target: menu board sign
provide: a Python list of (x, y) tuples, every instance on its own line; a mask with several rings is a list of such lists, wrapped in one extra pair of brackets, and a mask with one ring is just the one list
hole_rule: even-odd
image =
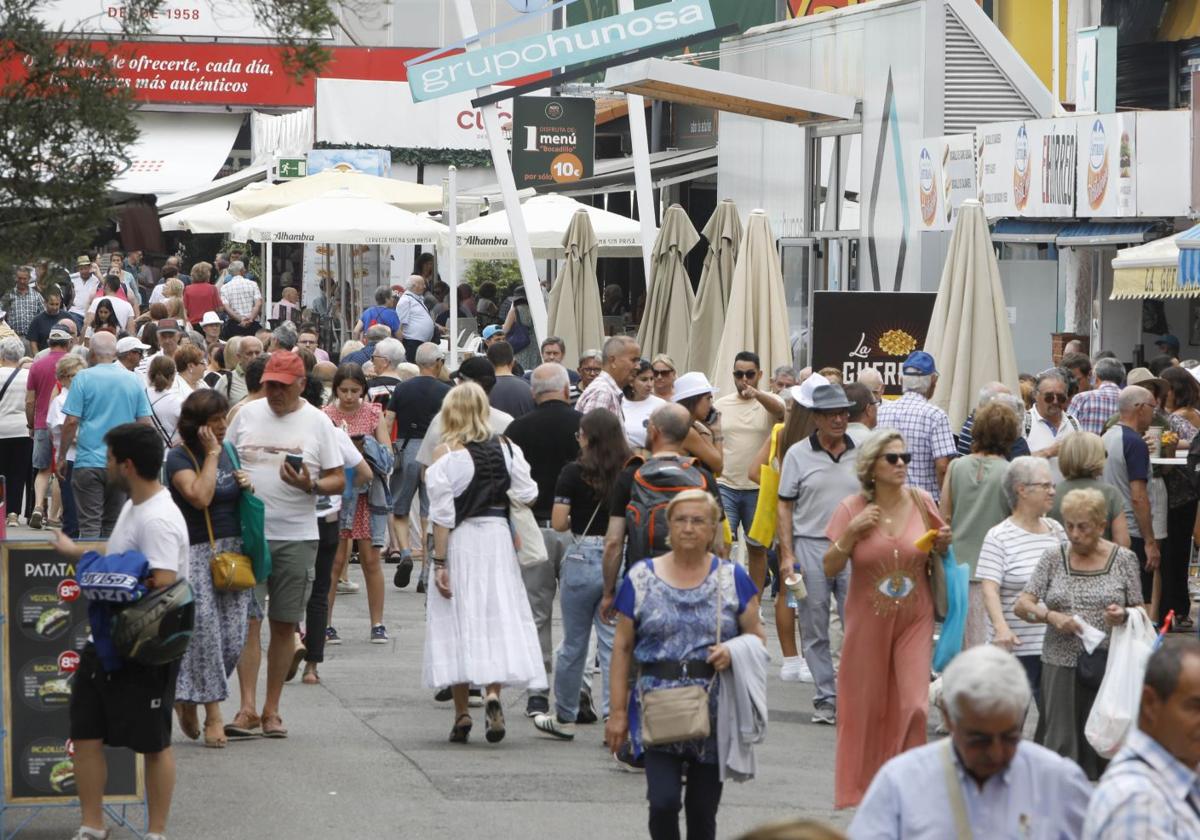
[(864, 368), (875, 368), (883, 378), (885, 396), (902, 395), (902, 364), (910, 353), (924, 346), (936, 296), (934, 292), (816, 291), (813, 296), (812, 339), (812, 366), (814, 370), (832, 366), (842, 372), (844, 382), (853, 382)]
[(514, 99), (513, 116), (512, 165), (517, 188), (539, 187), (551, 184), (574, 182), (593, 174), (595, 123), (595, 100), (584, 98), (522, 96)]
[[(9, 805), (62, 803), (75, 799), (74, 749), (69, 736), (69, 698), (80, 655), (89, 634), (87, 605), (74, 578), (76, 564), (55, 552), (49, 544), (9, 542), (0, 547), (0, 607), (3, 611), (3, 708), (6, 736), (3, 740), (4, 800)], [(106, 803), (141, 802), (143, 798), (141, 758), (128, 749), (106, 749), (108, 764)]]

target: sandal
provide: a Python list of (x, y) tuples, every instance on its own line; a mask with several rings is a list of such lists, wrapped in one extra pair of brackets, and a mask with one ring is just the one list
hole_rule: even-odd
[(201, 734), (201, 729), (198, 718), (196, 705), (187, 703), (179, 703), (176, 708), (180, 728), (184, 735), (191, 740), (197, 740)]
[(299, 643), (295, 651), (288, 671), (285, 678), (285, 682), (290, 682), (296, 675), (302, 662), (307, 653), (306, 647)]
[(463, 713), (457, 717), (449, 737), (450, 743), (467, 743), (470, 732), (473, 726), (473, 721), (468, 713)]
[(205, 747), (210, 748), (221, 749), (226, 747), (228, 743), (228, 739), (223, 730), (223, 726), (219, 722), (215, 724), (217, 735), (210, 735), (209, 730), (215, 726), (207, 721), (204, 728), (204, 743)]
[(315, 666), (311, 667), (306, 667), (302, 677), (302, 683), (308, 685), (319, 685), (321, 681)]
[(506, 736), (506, 729), (503, 708), (497, 695), (491, 695), (485, 701), (485, 738), (490, 743), (498, 743)]
[(244, 740), (262, 735), (262, 719), (256, 714), (243, 711), (239, 711), (231, 723), (224, 726), (224, 733), (230, 740)]
[(282, 725), (282, 720), (278, 714), (262, 716), (262, 734), (264, 738), (273, 738), (278, 739), (287, 738), (288, 734), (288, 730)]

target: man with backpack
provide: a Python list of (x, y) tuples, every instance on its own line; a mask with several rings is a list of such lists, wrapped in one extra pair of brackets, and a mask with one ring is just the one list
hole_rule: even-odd
[[(618, 476), (609, 505), (609, 520), (605, 537), (603, 566), (604, 592), (600, 607), (602, 616), (611, 621), (616, 616), (612, 606), (619, 572), (644, 559), (668, 553), (666, 512), (667, 504), (680, 492), (690, 489), (703, 489), (711, 493), (720, 506), (721, 501), (716, 481), (711, 472), (694, 459), (682, 454), (682, 444), (692, 426), (688, 410), (677, 404), (669, 404), (654, 410), (647, 425), (646, 442), (650, 457), (644, 461), (634, 458)], [(713, 546), (713, 552), (725, 555), (728, 549), (722, 527)]]
[(400, 330), (400, 321), (395, 310), (395, 295), (390, 287), (383, 286), (376, 289), (374, 296), (375, 304), (364, 311), (353, 328), (352, 335), (355, 339), (375, 325), (382, 325), (388, 328), (392, 337), (397, 337)]

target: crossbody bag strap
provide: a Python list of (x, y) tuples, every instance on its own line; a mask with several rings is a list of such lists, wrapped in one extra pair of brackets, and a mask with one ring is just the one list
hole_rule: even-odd
[(948, 797), (955, 823), (957, 840), (972, 840), (973, 837), (961, 784), (955, 770), (952, 752), (952, 742), (950, 738), (946, 738), (943, 742), (945, 746), (941, 749), (943, 766)]
[(2, 400), (9, 387), (21, 369), (20, 367), (14, 369), (12, 373), (0, 388), (0, 400)]
[[(216, 553), (214, 532), (208, 504), (203, 508), (209, 538), (211, 553), (215, 557)], [(195, 466), (198, 475), (201, 468), (191, 449), (184, 444), (183, 448)], [(219, 453), (216, 457), (219, 459)]]

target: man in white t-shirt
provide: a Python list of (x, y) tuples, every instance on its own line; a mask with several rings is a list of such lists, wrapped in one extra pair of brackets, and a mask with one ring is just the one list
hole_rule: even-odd
[(260, 726), (263, 737), (287, 737), (279, 712), (282, 687), (296, 651), (294, 636), (298, 623), (303, 620), (314, 574), (319, 538), (314, 497), (341, 494), (345, 483), (342, 458), (328, 417), (302, 399), (306, 376), (303, 360), (294, 352), (278, 351), (270, 355), (261, 381), (267, 397), (244, 404), (230, 425), (225, 439), (236, 448), (240, 459), (266, 509), (265, 535), (271, 551), (272, 571), (263, 594), (269, 594), (270, 640), (268, 650), (267, 689), (260, 721), (241, 710), (230, 726), (253, 733)]
[[(147, 780), (149, 840), (162, 840), (175, 784), (175, 762), (171, 746), (172, 717), (178, 662), (153, 667), (126, 660), (118, 671), (106, 672), (91, 641), (83, 650), (73, 681), (70, 705), (70, 736), (75, 747), (74, 768), (82, 813), (81, 828), (75, 836), (83, 840), (103, 840), (110, 835), (104, 827), (103, 796), (106, 774), (105, 746), (126, 747), (144, 755)], [(108, 478), (129, 495), (105, 547), (106, 555), (137, 551), (146, 556), (151, 574), (144, 583), (151, 590), (165, 587), (188, 575), (189, 538), (182, 514), (158, 479), (164, 456), (163, 442), (153, 428), (139, 422), (114, 426), (106, 435)], [(63, 556), (78, 561), (85, 549), (60, 532), (55, 532), (55, 549)]]

